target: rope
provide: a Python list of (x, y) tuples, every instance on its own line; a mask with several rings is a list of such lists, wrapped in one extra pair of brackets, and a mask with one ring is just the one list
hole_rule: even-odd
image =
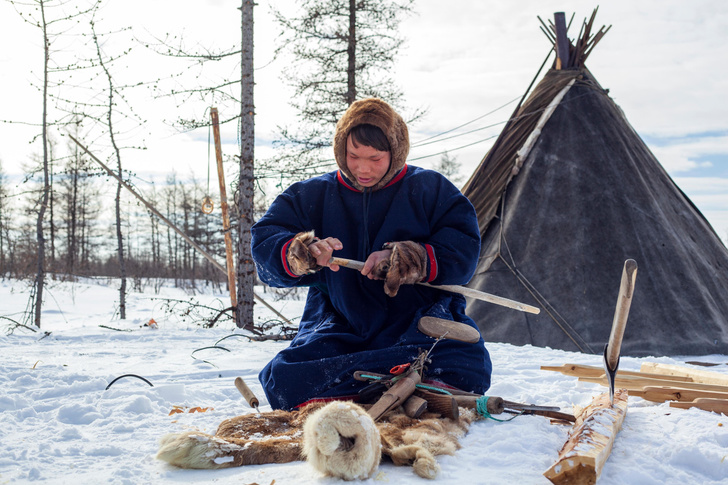
[(110, 382), (104, 390), (108, 390), (114, 383), (123, 378), (128, 377), (133, 377), (141, 380), (148, 384), (150, 387), (154, 387), (152, 383), (150, 381), (143, 377), (135, 374), (126, 374), (117, 377)]
[(488, 419), (500, 422), (506, 422), (510, 421), (523, 414), (523, 411), (515, 415), (508, 419), (499, 419), (492, 416), (487, 410), (487, 403), (490, 397), (486, 395), (477, 399), (476, 404), (476, 410), (478, 414)]
[[(448, 395), (452, 395), (452, 393), (442, 388), (428, 385), (426, 384), (419, 383), (415, 385), (417, 389), (418, 388), (437, 392), (441, 394)], [(384, 379), (379, 376), (364, 374), (359, 374), (363, 378), (370, 379), (376, 381), (380, 381)], [(398, 380), (399, 376), (392, 378), (392, 382)]]

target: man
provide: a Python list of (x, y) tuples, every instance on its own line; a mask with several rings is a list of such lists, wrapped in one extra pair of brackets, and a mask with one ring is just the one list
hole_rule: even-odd
[[(294, 184), (281, 194), (252, 229), (253, 255), (260, 279), (274, 287), (309, 286), (309, 292), (297, 335), (288, 348), (280, 352), (263, 370), (259, 377), (272, 408), (291, 409), (313, 398), (340, 398), (355, 395), (365, 384), (352, 379), (356, 369), (386, 374), (394, 366), (414, 361), (420, 349), (427, 350), (435, 340), (416, 330), (420, 317), (431, 316), (476, 326), (466, 314), (464, 297), (413, 283), (422, 281), (434, 284), (466, 284), (474, 273), (479, 254), (480, 238), (475, 212), (469, 201), (441, 174), (405, 164), (409, 148), (408, 130), (402, 118), (385, 102), (372, 98), (354, 102), (337, 125), (333, 149), (340, 170)], [(447, 340), (437, 343), (423, 377), (481, 394), (490, 386), (491, 362), (482, 338), (476, 345)], [(366, 261), (361, 273), (328, 263), (332, 256)]]

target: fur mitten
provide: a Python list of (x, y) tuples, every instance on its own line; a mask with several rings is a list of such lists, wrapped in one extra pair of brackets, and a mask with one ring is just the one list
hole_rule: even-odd
[(301, 275), (313, 273), (321, 269), (314, 256), (309, 253), (308, 246), (319, 239), (315, 238), (314, 231), (300, 232), (294, 237), (289, 246), (286, 256), (289, 267), (294, 274)]
[(378, 467), (381, 457), (381, 444), (379, 432), (374, 422), (364, 409), (354, 403), (344, 402), (332, 402), (314, 413), (305, 422), (303, 432), (303, 453), (307, 460), (316, 469), (326, 475), (346, 480), (365, 479), (371, 477)]
[(384, 291), (388, 296), (393, 297), (397, 295), (399, 288), (402, 284), (413, 284), (423, 280), (427, 274), (427, 254), (424, 248), (421, 244), (411, 241), (403, 241), (399, 242), (386, 243), (383, 248), (392, 250), (385, 276)]

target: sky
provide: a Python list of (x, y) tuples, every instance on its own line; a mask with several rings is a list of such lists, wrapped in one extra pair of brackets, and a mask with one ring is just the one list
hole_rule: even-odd
[[(691, 198), (724, 241), (728, 241), (728, 95), (728, 4), (715, 0), (613, 0), (600, 6), (595, 25), (613, 26), (587, 60), (587, 66), (618, 105), (676, 183)], [(570, 36), (575, 37), (582, 20), (590, 15), (597, 3), (576, 0), (456, 1), (417, 0), (414, 15), (402, 20), (401, 33), (407, 41), (391, 74), (404, 92), (408, 112), (425, 108), (428, 114), (410, 127), (412, 144), (471, 122), (435, 143), (412, 147), (410, 163), (430, 167), (445, 149), (459, 162), (465, 179), (477, 167), (552, 46), (539, 28), (538, 16), (547, 21), (558, 11), (575, 14)], [(108, 29), (129, 25), (141, 43), (114, 69), (119, 81), (132, 83), (151, 78), (178, 66), (141, 46), (167, 34), (184, 39), (185, 44), (224, 48), (236, 44), (240, 35), (238, 1), (110, 0), (100, 13), (98, 25)], [(172, 172), (207, 178), (209, 159), (208, 129), (181, 133), (168, 123), (184, 114), (202, 115), (215, 100), (201, 99), (178, 106), (171, 98), (153, 98), (147, 89), (129, 96), (144, 121), (123, 127), (126, 144), (144, 144), (147, 150), (125, 152), (125, 167), (139, 175), (141, 181)], [(42, 55), (38, 30), (24, 22), (7, 1), (0, 3), (0, 41), (5, 47), (0, 54), (0, 119), (29, 122), (40, 121), (40, 97), (31, 84), (41, 69)], [(290, 107), (291, 90), (279, 77), (286, 58), (272, 59), (279, 29), (272, 21), (270, 5), (291, 13), (295, 5), (292, 0), (262, 1), (255, 9), (255, 52), (256, 158), (270, 155), (278, 126), (296, 124), (295, 112)], [(6, 174), (17, 174), (40, 146), (29, 142), (38, 129), (0, 122), (0, 158)], [(223, 153), (237, 153), (236, 126), (223, 126)], [(78, 55), (72, 42), (58, 46), (59, 56)], [(93, 144), (102, 159), (109, 155), (107, 147), (101, 142)], [(238, 68), (230, 64), (219, 68), (220, 75)], [(120, 49), (110, 43), (104, 47), (113, 53)], [(468, 136), (461, 133), (479, 128)]]

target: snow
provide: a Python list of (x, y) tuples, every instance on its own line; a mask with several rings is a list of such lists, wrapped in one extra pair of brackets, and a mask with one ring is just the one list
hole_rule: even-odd
[[(117, 282), (90, 281), (71, 283), (50, 282), (40, 332), (19, 328), (0, 335), (0, 483), (86, 484), (95, 483), (126, 484), (228, 483), (243, 484), (329, 484), (345, 482), (319, 476), (306, 462), (205, 471), (177, 469), (155, 459), (159, 439), (167, 433), (190, 431), (213, 434), (221, 420), (252, 411), (234, 386), (234, 378), (241, 376), (260, 399), (261, 413), (269, 409), (256, 374), (287, 342), (251, 342), (244, 338), (222, 338), (242, 333), (227, 321), (207, 330), (180, 311), (167, 311), (162, 298), (189, 299), (183, 290), (162, 288), (161, 294), (130, 293), (125, 322), (114, 317), (118, 297)], [(626, 418), (598, 483), (602, 485), (713, 484), (728, 483), (728, 417), (695, 409), (683, 410), (630, 397)], [(550, 484), (542, 474), (554, 463), (570, 429), (538, 416), (521, 416), (509, 422), (484, 420), (474, 423), (455, 456), (438, 457), (441, 470), (436, 483), (503, 484)], [(489, 394), (520, 402), (558, 406), (570, 413), (574, 405), (584, 407), (605, 388), (553, 372), (541, 371), (539, 366), (569, 363), (601, 365), (601, 357), (534, 347), (487, 343), (494, 365), (493, 385)], [(0, 317), (18, 320), (27, 303), (29, 289), (24, 281), (0, 280)], [(621, 358), (620, 369), (638, 370), (644, 360), (683, 365), (690, 360), (728, 363), (728, 355)], [(375, 476), (363, 483), (423, 484), (410, 468), (382, 464)], [(272, 305), (292, 320), (301, 314), (302, 300), (275, 301), (266, 297)], [(227, 296), (209, 291), (194, 297), (202, 303), (221, 307)], [(256, 320), (263, 322), (275, 317), (261, 305), (256, 305)], [(132, 373), (151, 381), (153, 387), (137, 377), (123, 377), (106, 389), (115, 378)], [(728, 366), (720, 365), (710, 369), (728, 374)], [(143, 326), (153, 317), (158, 328)], [(11, 322), (0, 318), (3, 329)], [(259, 288), (258, 295), (272, 295)], [(223, 349), (200, 349), (217, 345)]]

